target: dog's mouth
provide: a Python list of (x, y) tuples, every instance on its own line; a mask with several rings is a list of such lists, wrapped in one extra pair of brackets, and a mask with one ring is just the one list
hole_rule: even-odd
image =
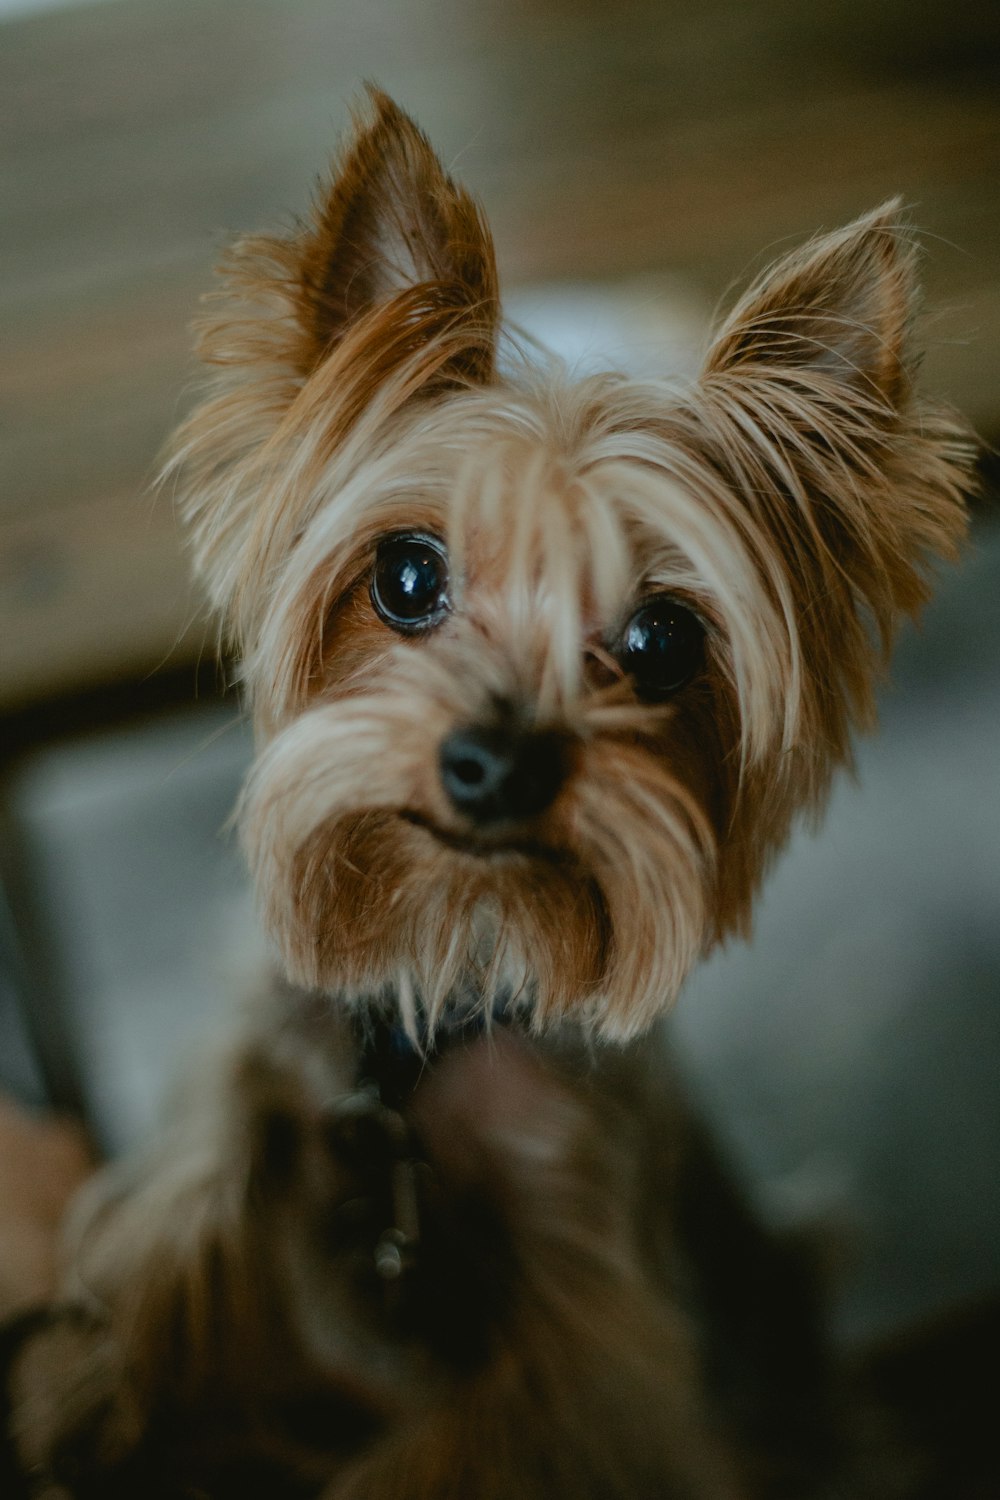
[(540, 840), (506, 835), (502, 832), (489, 835), (460, 832), (444, 828), (425, 815), (412, 809), (402, 809), (398, 816), (412, 826), (422, 829), (446, 848), (482, 859), (513, 857), (556, 865), (566, 865), (574, 862), (569, 852)]

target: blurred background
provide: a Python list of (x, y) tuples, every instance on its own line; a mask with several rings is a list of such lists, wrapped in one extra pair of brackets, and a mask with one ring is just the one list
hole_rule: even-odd
[[(967, 413), (987, 442), (1000, 436), (1000, 10), (991, 0), (700, 0), (117, 0), (69, 4), (0, 0), (0, 818), (0, 1082), (27, 1101), (80, 1108), (107, 1149), (121, 1149), (149, 1125), (170, 1072), (206, 1031), (258, 951), (239, 859), (224, 828), (250, 747), (187, 574), (170, 505), (148, 491), (159, 447), (190, 399), (189, 324), (227, 238), (302, 211), (365, 78), (377, 80), (425, 126), (446, 161), (483, 199), (519, 314), (576, 356), (601, 334), (624, 347), (641, 325), (680, 367), (690, 361), (718, 301), (777, 251), (901, 192), (925, 235), (925, 383)], [(721, 954), (692, 980), (672, 1024), (686, 1073), (757, 1200), (775, 1223), (828, 1225), (839, 1246), (838, 1329), (846, 1341), (997, 1289), (1000, 1282), (1000, 551), (992, 460), (987, 458), (968, 559), (947, 577), (922, 632), (907, 635), (883, 710), (884, 734), (861, 752), (859, 784), (841, 783), (824, 834), (798, 840), (769, 887), (754, 944)]]

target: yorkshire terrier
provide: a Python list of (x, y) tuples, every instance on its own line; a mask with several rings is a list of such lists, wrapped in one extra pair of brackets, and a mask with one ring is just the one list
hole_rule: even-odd
[(669, 1005), (697, 956), (747, 923), (754, 892), (797, 812), (819, 810), (855, 725), (871, 722), (873, 680), (899, 620), (927, 598), (926, 568), (962, 537), (970, 451), (959, 426), (915, 397), (906, 335), (914, 310), (914, 249), (893, 202), (788, 256), (743, 296), (712, 340), (699, 378), (685, 385), (572, 373), (503, 351), (494, 249), (477, 205), (445, 173), (419, 129), (378, 94), (309, 222), (287, 237), (245, 239), (231, 252), (226, 289), (201, 338), (216, 387), (179, 433), (170, 469), (201, 576), (240, 660), (261, 746), (240, 807), (242, 831), (265, 917), (292, 981), (351, 1003), (391, 1002), (414, 1035), (431, 1031), (454, 1010), (505, 1008), (537, 1028), (570, 1017), (606, 1040), (638, 1035)]
[[(239, 241), (200, 346), (214, 385), (178, 434), (168, 468), (201, 575), (241, 669), (260, 744), (238, 815), (261, 906), (291, 988), (226, 1073), (207, 1112), (182, 1120), (154, 1169), (113, 1180), (86, 1228), (66, 1293), (77, 1310), (46, 1337), (63, 1339), (60, 1442), (88, 1472), (123, 1473), (153, 1433), (193, 1432), (260, 1465), (280, 1454), (286, 1494), (456, 1497), (750, 1494), (715, 1440), (674, 1277), (634, 1204), (659, 1197), (646, 1161), (637, 1170), (619, 1116), (657, 1121), (632, 1142), (646, 1158), (675, 1128), (652, 1106), (634, 1046), (596, 1063), (542, 1035), (629, 1043), (669, 1006), (695, 959), (728, 935), (746, 930), (755, 891), (798, 814), (818, 814), (855, 729), (872, 723), (874, 686), (899, 621), (923, 605), (933, 562), (957, 553), (973, 452), (961, 424), (913, 392), (914, 245), (894, 201), (786, 256), (746, 291), (711, 340), (700, 375), (689, 382), (573, 374), (503, 333), (491, 235), (475, 202), (445, 172), (422, 132), (385, 96), (375, 92), (311, 218), (286, 235)], [(56, 1451), (43, 1390), (27, 1380), (22, 1448), (41, 1473)], [(371, 1235), (362, 1276), (407, 1285), (391, 1318), (372, 1331), (372, 1286), (360, 1295), (351, 1250)], [(274, 1437), (273, 1416), (305, 1402), (327, 1445)], [(428, 1057), (445, 1037), (452, 1045), (414, 1092), (404, 1058)]]

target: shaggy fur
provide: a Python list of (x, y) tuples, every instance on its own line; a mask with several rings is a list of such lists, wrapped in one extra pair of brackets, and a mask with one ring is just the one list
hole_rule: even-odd
[[(798, 1259), (754, 1230), (687, 1116), (661, 1050), (632, 1049), (595, 1070), (578, 1050), (538, 1051), (504, 1032), (450, 1049), (395, 1112), (380, 1104), (365, 1079), (356, 1035), (317, 998), (284, 991), (210, 1068), (212, 1088), (194, 1086), (150, 1155), (103, 1179), (80, 1206), (72, 1274), (55, 1309), (12, 1365), (13, 1433), (32, 1494), (47, 1500), (155, 1500), (319, 1497), (323, 1500), (735, 1500), (739, 1496), (810, 1492), (805, 1475), (824, 1464), (830, 1420), (812, 1301)], [(396, 1280), (377, 1275), (377, 1249), (400, 1214), (398, 1173), (406, 1173), (412, 1195), (409, 1262)]]
[[(914, 396), (908, 334), (914, 303), (914, 246), (893, 202), (791, 254), (745, 294), (717, 332), (693, 384), (636, 382), (613, 373), (577, 381), (557, 363), (498, 357), (500, 335), (493, 249), (480, 213), (441, 168), (422, 133), (377, 93), (310, 221), (285, 238), (252, 238), (234, 248), (224, 291), (202, 337), (202, 357), (217, 370), (213, 391), (180, 432), (168, 471), (193, 540), (196, 564), (242, 662), (261, 747), (239, 814), (265, 917), (295, 981), (352, 998), (392, 993), (415, 1035), (472, 995), (488, 1012), (499, 996), (538, 1026), (569, 1016), (611, 1039), (638, 1034), (671, 1001), (696, 957), (729, 932), (746, 929), (753, 894), (797, 813), (821, 808), (833, 770), (849, 759), (851, 726), (872, 723), (872, 687), (899, 620), (923, 604), (932, 560), (953, 555), (962, 533), (971, 449), (958, 425)], [(527, 826), (480, 838), (449, 803), (437, 778), (437, 748), (456, 725), (488, 721), (498, 702), (568, 741), (573, 769), (555, 802)], [(665, 705), (642, 704), (614, 659), (614, 642), (637, 602), (663, 591), (695, 611), (708, 633), (703, 671)], [(433, 534), (448, 547), (452, 611), (438, 629), (401, 640), (374, 613), (367, 588), (378, 540), (399, 530)]]
[[(552, 1057), (500, 1033), (442, 1061), (392, 1109), (370, 1089), (346, 1017), (395, 1016), (421, 1046), (478, 1016), (626, 1041), (668, 1006), (697, 956), (748, 921), (753, 894), (797, 813), (818, 813), (855, 727), (871, 724), (873, 686), (899, 620), (925, 601), (929, 566), (959, 546), (972, 450), (958, 426), (912, 391), (913, 243), (893, 203), (802, 248), (765, 274), (722, 323), (692, 384), (589, 377), (503, 351), (492, 243), (477, 207), (446, 175), (419, 129), (376, 93), (311, 220), (287, 235), (238, 244), (201, 346), (215, 386), (178, 435), (168, 469), (211, 600), (240, 659), (260, 742), (239, 815), (262, 906), (289, 975), (298, 984), (210, 1078), (152, 1157), (111, 1175), (84, 1215), (61, 1313), (17, 1363), (15, 1427), (20, 1455), (48, 1496), (151, 1496), (324, 1495), (326, 1500), (585, 1500), (809, 1494), (804, 1478), (775, 1457), (792, 1440), (826, 1451), (811, 1425), (809, 1305), (737, 1211), (722, 1212), (651, 1050), (586, 1071), (581, 1053)], [(477, 818), (445, 783), (443, 747), (465, 732), (513, 735), (555, 779), (545, 797)], [(448, 564), (440, 611), (407, 634), (378, 606), (377, 567), (388, 539), (418, 535)], [(654, 703), (622, 642), (650, 599), (667, 599), (704, 638), (695, 667)], [(770, 1387), (760, 1363), (785, 1318), (789, 1357), (762, 1461), (747, 1420)], [(675, 1168), (695, 1184), (696, 1230), (674, 1254), (683, 1214), (668, 1187)], [(399, 1296), (379, 1280), (398, 1257)]]
[[(576, 1046), (529, 1045), (506, 1030), (449, 1048), (393, 1110), (380, 1103), (357, 1032), (317, 997), (283, 991), (273, 998), (180, 1100), (173, 1123), (148, 1154), (103, 1176), (77, 1208), (72, 1271), (54, 1305), (0, 1331), (0, 1486), (5, 1500), (585, 1500), (920, 1500), (993, 1494), (995, 1417), (979, 1375), (998, 1329), (995, 1307), (862, 1359), (835, 1360), (825, 1337), (814, 1254), (761, 1231), (685, 1106), (662, 1050), (645, 1042), (592, 1061)], [(387, 1242), (402, 1248), (401, 1274), (387, 1276), (379, 1251)]]

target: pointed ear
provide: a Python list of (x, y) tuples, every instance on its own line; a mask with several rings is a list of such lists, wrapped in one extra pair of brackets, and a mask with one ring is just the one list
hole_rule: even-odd
[(821, 237), (777, 263), (743, 296), (718, 333), (707, 359), (706, 374), (737, 370), (742, 366), (784, 367), (824, 375), (853, 392), (895, 409), (905, 400), (909, 387), (905, 346), (915, 293), (915, 250), (908, 230), (898, 222), (900, 200), (894, 199), (839, 231)]
[(499, 305), (495, 259), (491, 237), (478, 205), (445, 171), (423, 132), (384, 93), (369, 87), (367, 116), (357, 118), (354, 137), (315, 207), (311, 224), (297, 241), (297, 312), (303, 336), (302, 357), (306, 369), (312, 368), (364, 316), (402, 292), (424, 289), (434, 305), (479, 326), (482, 337), (472, 340), (462, 356), (462, 376), (485, 380), (492, 372)]
[[(309, 449), (319, 466), (382, 388), (389, 388), (382, 419), (416, 396), (491, 379), (494, 371), (500, 312), (492, 241), (476, 203), (447, 175), (422, 132), (384, 95), (370, 89), (368, 107), (309, 220), (285, 235), (255, 235), (237, 241), (222, 263), (222, 284), (200, 329), (198, 353), (213, 373), (205, 399), (176, 433), (162, 476), (173, 484), (194, 546), (196, 566), (234, 639), (248, 640), (259, 621), (263, 579), (301, 528), (317, 498), (317, 488), (302, 479), (302, 448), (286, 424), (290, 412), (311, 435)], [(281, 487), (274, 478), (282, 467), (299, 482)]]
[(880, 647), (888, 648), (902, 614), (915, 614), (929, 596), (930, 573), (937, 558), (954, 558), (963, 535), (976, 444), (960, 419), (912, 391), (908, 335), (916, 298), (914, 242), (898, 222), (895, 200), (780, 261), (743, 297), (715, 337), (687, 419), (714, 471), (724, 474), (759, 529), (762, 566), (783, 571), (793, 607), (795, 648), (805, 666), (800, 712), (823, 728), (819, 737), (840, 758), (846, 754), (848, 720), (870, 720)]

